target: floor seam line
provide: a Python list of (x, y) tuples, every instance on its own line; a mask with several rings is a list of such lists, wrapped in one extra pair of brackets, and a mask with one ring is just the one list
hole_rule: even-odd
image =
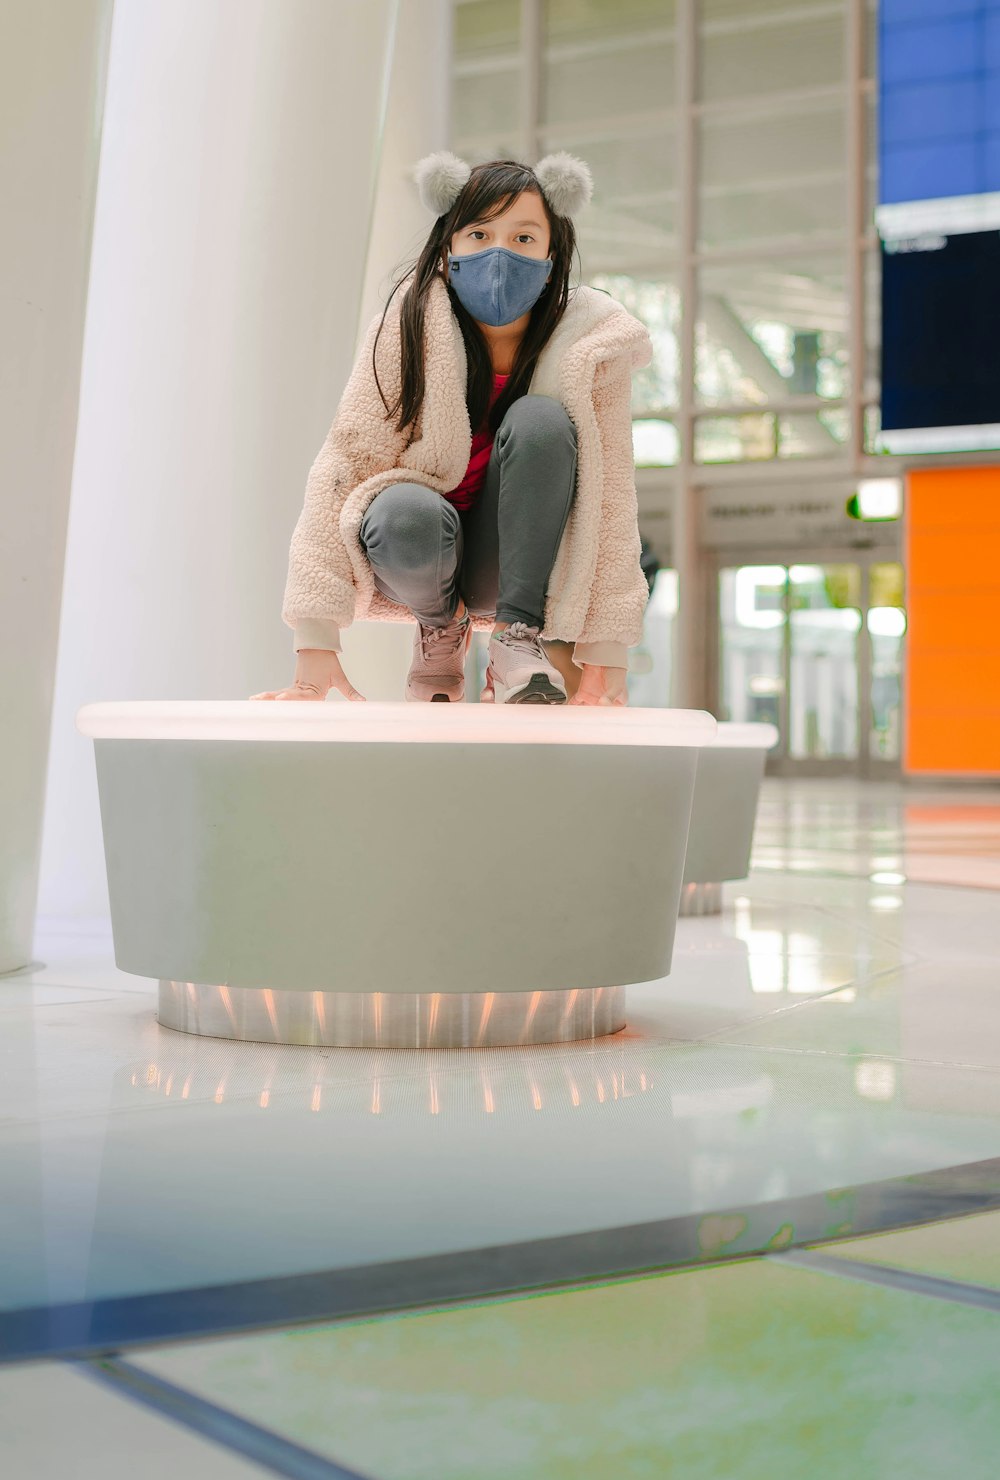
[(872, 1262), (851, 1260), (811, 1249), (796, 1249), (766, 1255), (767, 1259), (820, 1273), (946, 1301), (1000, 1314), (1000, 1290)]
[(67, 1360), (65, 1364), (120, 1396), (150, 1409), (223, 1448), (290, 1480), (375, 1480), (374, 1476), (347, 1468), (334, 1461), (197, 1394), (136, 1366), (131, 1362), (116, 1355), (78, 1360)]
[[(870, 877), (867, 873), (857, 872), (833, 872), (817, 870), (803, 871), (785, 868), (758, 867), (756, 872), (766, 875), (779, 875), (783, 877), (798, 880), (806, 880), (813, 878), (832, 880), (849, 880), (864, 883), (870, 882)], [(958, 883), (951, 881), (917, 879), (907, 876), (902, 887), (915, 886), (932, 889), (952, 889), (957, 891), (970, 890), (988, 893), (1000, 892), (994, 884)], [(754, 867), (751, 863), (751, 872), (748, 879), (753, 875)]]
[[(723, 1043), (721, 1047), (746, 1049), (766, 1053), (778, 1053), (857, 1060), (868, 1059), (897, 1064), (914, 1064), (928, 1067), (950, 1069), (968, 1069), (1000, 1075), (1000, 1064), (991, 1064), (949, 1060), (921, 1059), (896, 1056), (887, 1053), (798, 1048), (740, 1041)], [(672, 1040), (678, 1044), (707, 1045), (713, 1040)]]
[[(849, 989), (862, 989), (878, 982), (881, 976), (898, 972), (901, 968), (891, 967), (864, 980), (854, 978), (838, 987), (830, 988), (815, 994), (803, 995), (801, 1000), (787, 1004), (762, 1017), (757, 1017), (751, 1020), (755, 1025), (766, 1022), (773, 1023), (787, 1015), (829, 998)], [(711, 1044), (715, 1039), (735, 1029), (723, 1027), (694, 1040), (668, 1040), (679, 1042), (692, 1042), (702, 1044)], [(887, 1055), (877, 1055), (881, 1058), (887, 1058)], [(732, 1045), (753, 1047), (754, 1045)], [(746, 1027), (747, 1023), (736, 1027)]]

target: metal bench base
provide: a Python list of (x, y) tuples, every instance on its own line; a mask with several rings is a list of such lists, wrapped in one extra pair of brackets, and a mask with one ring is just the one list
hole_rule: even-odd
[(722, 913), (722, 884), (718, 882), (704, 882), (702, 883), (685, 883), (682, 887), (679, 912), (680, 916), (712, 915)]
[(625, 1025), (625, 986), (572, 990), (490, 993), (374, 993), (276, 990), (180, 982), (160, 978), (158, 1020), (163, 1027), (203, 1036), (273, 1043), (374, 1048), (472, 1048), (539, 1044), (593, 1039), (620, 1031)]

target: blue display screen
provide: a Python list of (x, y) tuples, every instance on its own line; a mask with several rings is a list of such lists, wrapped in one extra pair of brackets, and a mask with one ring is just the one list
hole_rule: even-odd
[(880, 158), (880, 203), (887, 204), (1000, 191), (1000, 0), (881, 0), (879, 35)]

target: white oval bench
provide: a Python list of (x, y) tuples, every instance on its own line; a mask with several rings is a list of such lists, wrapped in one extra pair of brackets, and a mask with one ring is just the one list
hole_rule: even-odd
[(99, 702), (79, 709), (75, 727), (94, 740), (116, 963), (120, 969), (159, 980), (159, 1023), (191, 1033), (289, 1043), (397, 1046), (472, 1046), (569, 1040), (616, 1031), (624, 1025), (624, 985), (663, 977), (670, 968), (699, 749), (714, 738), (716, 722), (703, 712), (644, 709), (266, 701)]
[(715, 739), (700, 751), (679, 912), (683, 915), (720, 913), (722, 906), (722, 883), (745, 878), (749, 870), (753, 834), (767, 751), (778, 741), (778, 730), (767, 723), (719, 723)]

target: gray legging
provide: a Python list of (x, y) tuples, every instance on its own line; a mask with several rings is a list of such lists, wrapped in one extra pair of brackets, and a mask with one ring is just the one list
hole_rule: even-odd
[(542, 628), (547, 585), (575, 492), (577, 453), (576, 428), (561, 402), (548, 396), (528, 394), (511, 403), (497, 431), (482, 488), (471, 510), (461, 513), (438, 492), (416, 483), (393, 483), (376, 496), (365, 514), (360, 534), (379, 592), (408, 608), (422, 624), (433, 627), (446, 627), (457, 607), (460, 594), (471, 613)]

